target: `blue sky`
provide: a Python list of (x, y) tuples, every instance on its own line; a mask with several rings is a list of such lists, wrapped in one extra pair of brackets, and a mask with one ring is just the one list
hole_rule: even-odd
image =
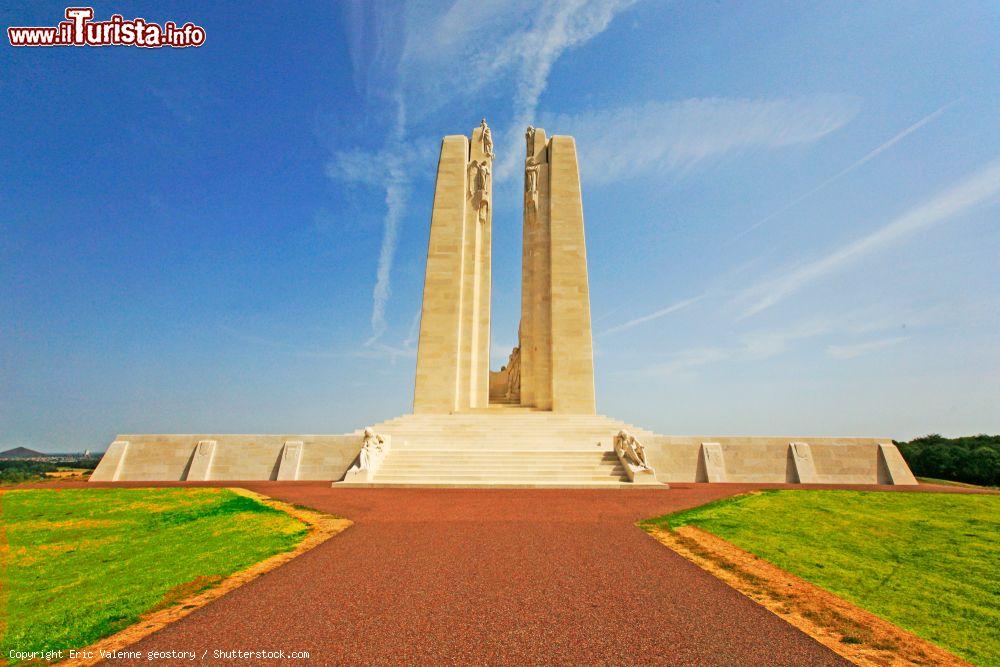
[[(23, 445), (49, 451), (103, 448), (117, 432), (343, 432), (410, 410), (415, 347), (437, 149), (442, 135), (469, 132), (485, 114), (494, 129), (497, 150), (494, 227), (493, 342), (495, 367), (514, 344), (520, 300), (520, 172), (525, 124), (577, 137), (582, 167), (600, 411), (669, 434), (919, 435), (1000, 432), (1000, 44), (1000, 11), (995, 3), (754, 3), (555, 1), (543, 4), (478, 1), (412, 6), (372, 3), (95, 3), (97, 19), (117, 12), (154, 21), (192, 21), (206, 28), (207, 43), (199, 49), (0, 49), (0, 447)], [(0, 9), (2, 25), (55, 25), (66, 5), (36, 1)]]

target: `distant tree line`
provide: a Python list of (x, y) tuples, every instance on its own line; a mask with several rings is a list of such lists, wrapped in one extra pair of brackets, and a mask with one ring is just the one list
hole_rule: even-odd
[(927, 477), (990, 486), (1000, 486), (1000, 435), (991, 436), (983, 434), (957, 438), (945, 438), (937, 434), (932, 434), (906, 442), (895, 442), (914, 474), (921, 477)]
[(38, 480), (44, 478), (45, 473), (57, 471), (57, 467), (54, 463), (37, 461), (23, 460), (0, 460), (0, 483), (18, 483)]

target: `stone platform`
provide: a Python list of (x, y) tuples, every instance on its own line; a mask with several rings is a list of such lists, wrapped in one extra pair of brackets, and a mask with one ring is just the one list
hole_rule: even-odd
[(518, 407), (496, 406), (458, 414), (409, 414), (374, 425), (373, 431), (390, 436), (393, 447), (369, 482), (375, 485), (546, 487), (611, 486), (632, 485), (610, 445), (616, 432), (633, 426), (599, 415), (567, 415)]
[(646, 454), (659, 482), (696, 482), (917, 484), (891, 439), (857, 438), (727, 436), (665, 436), (601, 415), (572, 415), (505, 406), (494, 407), (454, 415), (409, 414), (374, 425), (373, 431), (390, 436), (393, 447), (367, 485), (446, 486), (632, 486), (613, 448), (615, 434), (626, 429), (644, 445)]
[(386, 439), (386, 453), (369, 473), (343, 481), (351, 466), (358, 467), (365, 431), (336, 436), (310, 435), (121, 435), (110, 447), (92, 477), (92, 481), (189, 481), (328, 480), (344, 486), (560, 487), (629, 488), (634, 487), (613, 448), (614, 436), (626, 429), (642, 443), (658, 483), (719, 482), (829, 484), (917, 484), (902, 458), (890, 439), (853, 438), (726, 436), (665, 436), (601, 415), (574, 415), (507, 406), (496, 406), (457, 414), (408, 414), (376, 424), (370, 430)]

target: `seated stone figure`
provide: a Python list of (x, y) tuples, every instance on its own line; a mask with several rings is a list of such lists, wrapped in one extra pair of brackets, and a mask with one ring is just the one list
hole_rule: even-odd
[(361, 470), (371, 470), (375, 468), (382, 458), (383, 451), (384, 439), (381, 435), (376, 434), (369, 426), (364, 429), (364, 435), (363, 442), (359, 457), (359, 466)]
[(616, 453), (621, 459), (630, 465), (635, 469), (652, 470), (647, 460), (644, 448), (640, 442), (626, 430), (622, 430), (615, 436), (614, 445)]

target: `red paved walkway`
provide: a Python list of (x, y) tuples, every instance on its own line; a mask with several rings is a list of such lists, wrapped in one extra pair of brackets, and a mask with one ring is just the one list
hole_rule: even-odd
[(333, 489), (321, 483), (255, 483), (243, 485), (266, 494), (351, 518), (355, 525), (309, 553), (235, 591), (132, 647), (144, 650), (192, 650), (214, 664), (213, 650), (309, 651), (313, 662), (324, 664), (519, 664), (827, 665), (847, 664), (827, 649), (650, 538), (633, 525), (636, 520), (695, 505), (750, 488), (738, 485), (692, 485), (667, 491)]
[(328, 484), (260, 484), (244, 485), (267, 494), (351, 518), (356, 525), (321, 546), (142, 641), (133, 648), (148, 650), (193, 650), (211, 660), (213, 649), (309, 651), (313, 661), (329, 664), (479, 664), (662, 663), (700, 665), (765, 664), (809, 665), (843, 664), (836, 655), (648, 537), (632, 524), (639, 519), (731, 494), (732, 487), (707, 487), (666, 491), (331, 489)]

